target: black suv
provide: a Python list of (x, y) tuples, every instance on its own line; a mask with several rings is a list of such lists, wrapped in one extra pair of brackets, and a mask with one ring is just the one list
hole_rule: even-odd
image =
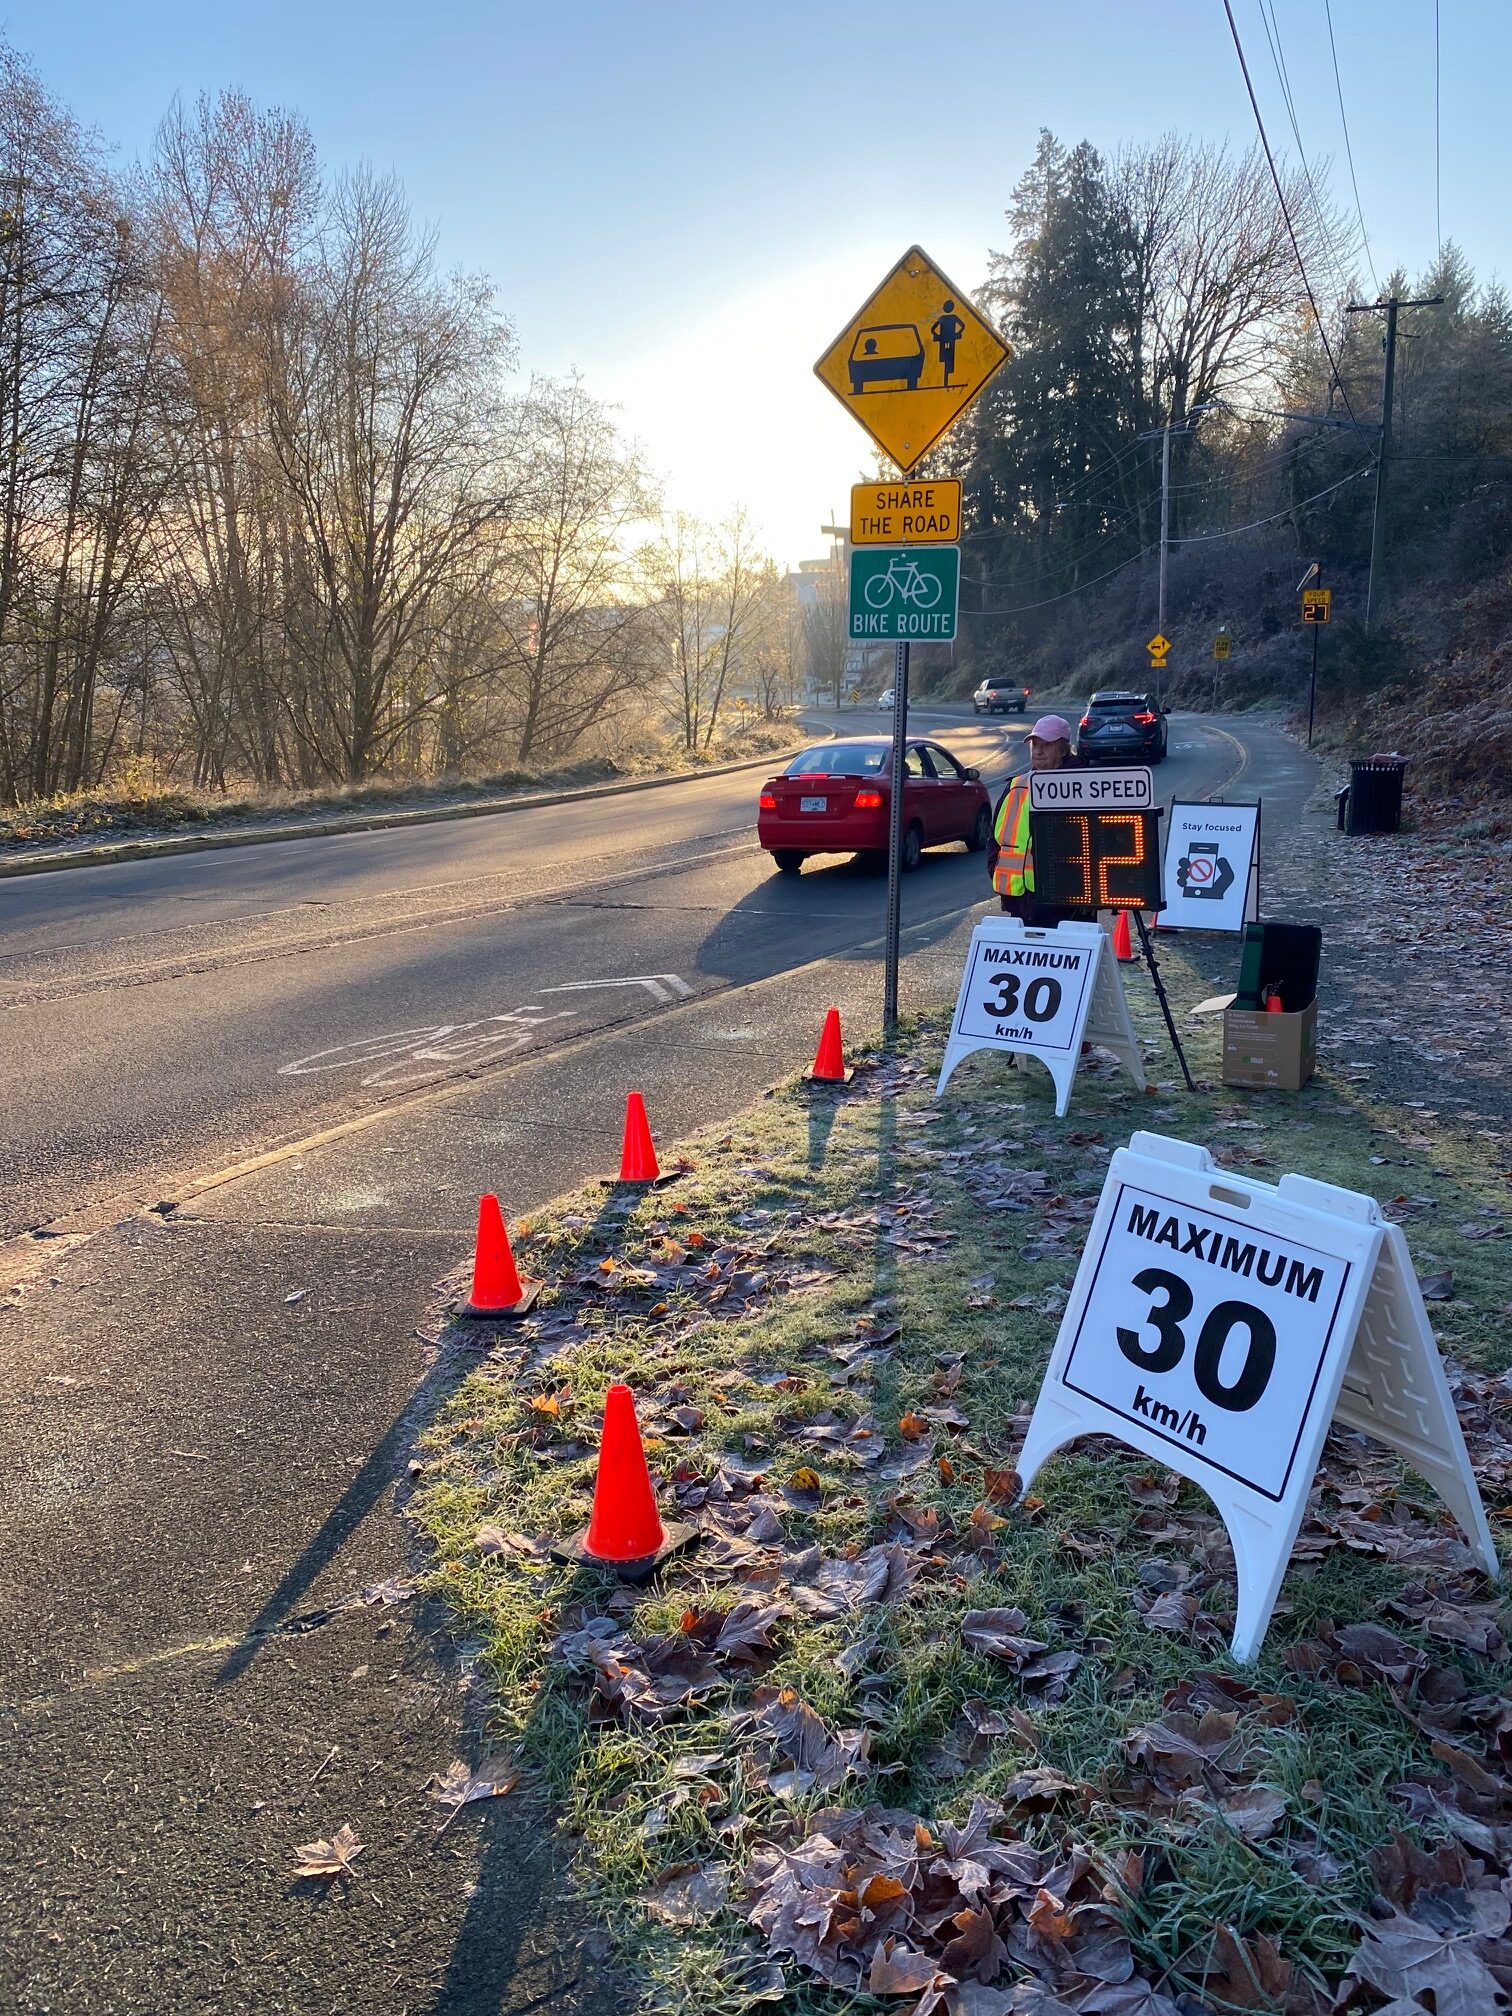
[(971, 696), (975, 713), (999, 711), (1013, 713), (1027, 711), (1030, 691), (1020, 682), (1003, 675), (987, 675), (980, 683)]
[(1145, 761), (1154, 764), (1165, 760), (1168, 742), (1168, 720), (1155, 694), (1109, 689), (1093, 693), (1078, 726), (1077, 756), (1082, 763)]

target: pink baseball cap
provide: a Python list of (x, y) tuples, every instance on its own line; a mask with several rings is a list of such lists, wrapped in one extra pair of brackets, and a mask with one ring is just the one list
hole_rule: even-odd
[(1053, 713), (1039, 718), (1029, 731), (1029, 738), (1043, 741), (1072, 740), (1073, 731), (1065, 718)]

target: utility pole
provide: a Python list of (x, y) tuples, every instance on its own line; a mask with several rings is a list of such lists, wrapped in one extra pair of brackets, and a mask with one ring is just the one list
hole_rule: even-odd
[(1157, 632), (1164, 637), (1166, 620), (1169, 529), (1171, 427), (1167, 425), (1162, 431), (1161, 503), (1159, 547)]
[[(1158, 573), (1158, 634), (1165, 636), (1166, 616), (1170, 505), (1170, 445), (1173, 432), (1194, 432), (1196, 419), (1217, 409), (1220, 402), (1215, 400), (1201, 403), (1191, 408), (1184, 419), (1168, 423), (1135, 438), (1140, 441), (1152, 439), (1157, 432), (1162, 439), (1161, 472), (1161, 502)], [(1160, 666), (1153, 667), (1156, 681), (1156, 699), (1160, 698)]]
[(1386, 312), (1385, 356), (1381, 428), (1372, 532), (1365, 626), (1368, 635), (1377, 616), (1383, 613), (1387, 597), (1384, 562), (1388, 473), (1392, 436), (1398, 310), (1443, 305), (1443, 295), (1417, 300), (1404, 300), (1395, 296), (1370, 304), (1348, 304), (1347, 313)]

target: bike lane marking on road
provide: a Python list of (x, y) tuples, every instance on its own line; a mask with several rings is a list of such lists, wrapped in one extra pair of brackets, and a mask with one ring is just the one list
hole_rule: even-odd
[[(378, 1065), (359, 1080), (362, 1088), (400, 1088), (433, 1075), (432, 1065), (456, 1067), (495, 1062), (529, 1046), (539, 1027), (577, 1017), (578, 1011), (569, 1007), (548, 1011), (532, 1003), (458, 1024), (444, 1023), (393, 1031), (327, 1047), (278, 1067), (279, 1076), (300, 1077)], [(618, 976), (561, 984), (536, 991), (546, 995), (641, 987), (655, 1005), (665, 1007), (692, 997), (695, 990), (677, 974)]]

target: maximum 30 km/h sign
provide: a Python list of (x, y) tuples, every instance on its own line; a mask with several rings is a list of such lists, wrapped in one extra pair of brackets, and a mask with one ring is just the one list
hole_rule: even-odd
[(851, 556), (848, 637), (854, 641), (893, 641), (950, 642), (956, 637), (959, 595), (960, 551), (956, 545), (925, 547), (875, 547), (856, 549)]

